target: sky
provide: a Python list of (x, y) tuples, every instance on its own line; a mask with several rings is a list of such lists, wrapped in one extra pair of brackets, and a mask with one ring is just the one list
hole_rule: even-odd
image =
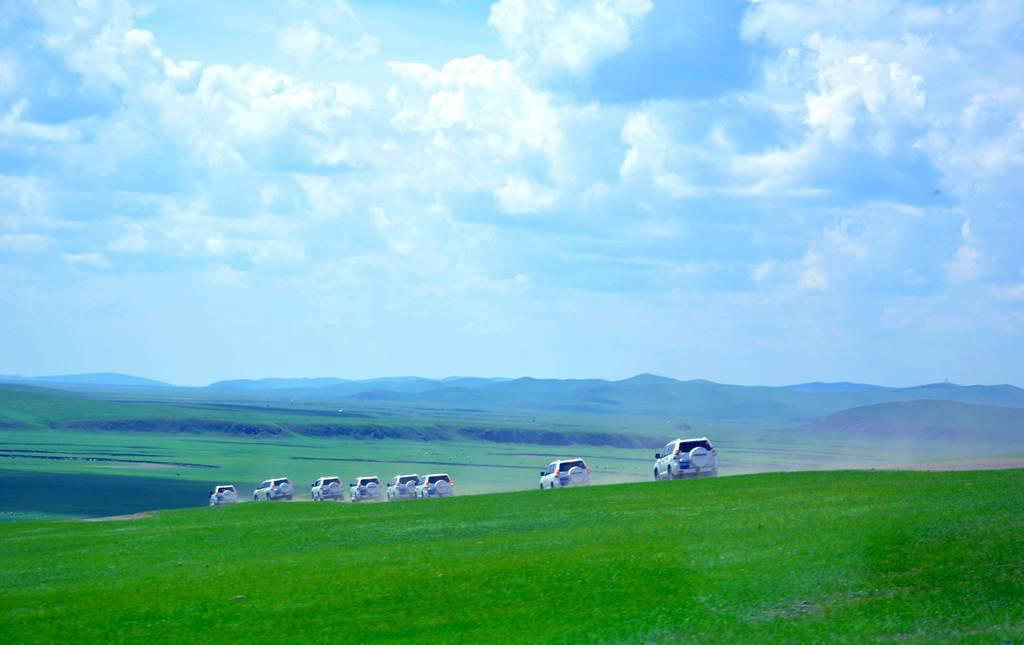
[(114, 370), (186, 385), (238, 377), (448, 375), (623, 378), (641, 372), (746, 384), (847, 380), (899, 386), (940, 381), (1024, 384), (1024, 3), (1018, 1), (633, 0), (368, 1), (0, 0), (0, 373), (33, 375)]

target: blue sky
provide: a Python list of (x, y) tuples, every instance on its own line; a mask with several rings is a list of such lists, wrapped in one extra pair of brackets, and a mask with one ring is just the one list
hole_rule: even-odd
[(940, 381), (1024, 384), (1024, 9), (1018, 0), (966, 2), (826, 1), (501, 0), (497, 2), (245, 2), (82, 0), (76, 3), (15, 1), (0, 4), (0, 373), (127, 372), (189, 385), (236, 377), (332, 375), (353, 378), (400, 374), (619, 378), (642, 372), (738, 383), (784, 384), (812, 380), (854, 380), (896, 385)]

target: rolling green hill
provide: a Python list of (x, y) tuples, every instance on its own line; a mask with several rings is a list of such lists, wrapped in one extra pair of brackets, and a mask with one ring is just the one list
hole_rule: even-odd
[(879, 404), (854, 408), (834, 414), (808, 425), (808, 430), (850, 433), (876, 437), (894, 437), (942, 440), (973, 440), (991, 442), (1005, 442), (1008, 448), (1024, 451), (1024, 408), (1001, 407), (966, 404), (953, 401), (922, 400), (918, 401)]
[(0, 525), (0, 629), (7, 642), (101, 641), (106, 642), (500, 642), (553, 642), (804, 641), (1017, 642), (1024, 639), (1024, 470), (957, 473), (834, 472), (781, 474), (520, 493), (366, 506), (325, 503), (242, 504), (237, 507), (160, 512), (146, 519), (91, 523), (32, 523)]

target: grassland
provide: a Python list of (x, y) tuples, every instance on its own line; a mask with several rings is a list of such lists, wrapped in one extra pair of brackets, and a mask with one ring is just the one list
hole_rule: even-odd
[(0, 526), (0, 635), (7, 642), (102, 641), (335, 642), (600, 642), (892, 640), (990, 642), (1024, 640), (1024, 470), (939, 473), (875, 472), (791, 473), (517, 493), (368, 506), (296, 503), (161, 512), (142, 520), (92, 523), (17, 523)]
[[(747, 422), (709, 422), (682, 428), (678, 417), (607, 415), (545, 411), (417, 408), (359, 404), (363, 407), (325, 409), (322, 403), (290, 399), (212, 400), (167, 390), (168, 399), (152, 401), (106, 400), (96, 393), (76, 393), (22, 386), (0, 386), (0, 486), (0, 521), (108, 515), (205, 504), (204, 489), (216, 483), (235, 483), (247, 498), (255, 484), (269, 476), (290, 476), (300, 496), (306, 496), (308, 484), (321, 475), (357, 476), (371, 473), (387, 478), (400, 473), (448, 472), (455, 478), (460, 495), (535, 488), (538, 470), (554, 458), (582, 456), (590, 463), (597, 484), (648, 480), (655, 448), (586, 444), (583, 440), (611, 432), (625, 438), (652, 437), (659, 443), (678, 436), (709, 435), (718, 448), (722, 475), (784, 470), (914, 467), (933, 464), (948, 468), (1024, 463), (1021, 433), (943, 435), (937, 442), (926, 436), (902, 434), (896, 429), (881, 437), (869, 432), (774, 426)], [(555, 438), (555, 445), (540, 441)]]

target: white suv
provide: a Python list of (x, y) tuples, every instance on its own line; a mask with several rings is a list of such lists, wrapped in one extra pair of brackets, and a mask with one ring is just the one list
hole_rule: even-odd
[(253, 501), (268, 501), (284, 499), (288, 500), (292, 500), (293, 496), (293, 489), (290, 481), (286, 478), (276, 478), (263, 481), (255, 490), (253, 496)]
[(416, 488), (416, 495), (421, 498), (440, 497), (450, 497), (454, 496), (454, 483), (451, 479), (448, 474), (438, 473), (440, 474), (432, 474), (422, 478), (420, 483)]
[(591, 481), (590, 470), (582, 459), (571, 459), (552, 462), (545, 470), (541, 471), (540, 482), (540, 488), (572, 487), (590, 485)]
[(322, 501), (328, 499), (332, 499), (340, 501), (344, 499), (344, 494), (342, 484), (340, 478), (336, 476), (326, 476), (317, 479), (311, 488), (311, 497), (313, 501)]
[(210, 506), (226, 504), (232, 504), (238, 502), (237, 491), (233, 485), (216, 485), (211, 493), (209, 501)]
[(413, 474), (394, 476), (388, 483), (386, 489), (386, 496), (389, 501), (397, 501), (403, 499), (410, 499), (416, 497), (416, 488), (422, 479), (417, 475)]
[(364, 476), (357, 479), (350, 483), (350, 497), (352, 502), (380, 500), (382, 496), (380, 478), (375, 476)]
[(657, 453), (654, 468), (654, 476), (655, 480), (694, 476), (713, 476), (717, 475), (718, 462), (717, 457), (717, 451), (706, 437), (690, 439), (677, 439), (670, 442), (664, 448), (662, 453)]

